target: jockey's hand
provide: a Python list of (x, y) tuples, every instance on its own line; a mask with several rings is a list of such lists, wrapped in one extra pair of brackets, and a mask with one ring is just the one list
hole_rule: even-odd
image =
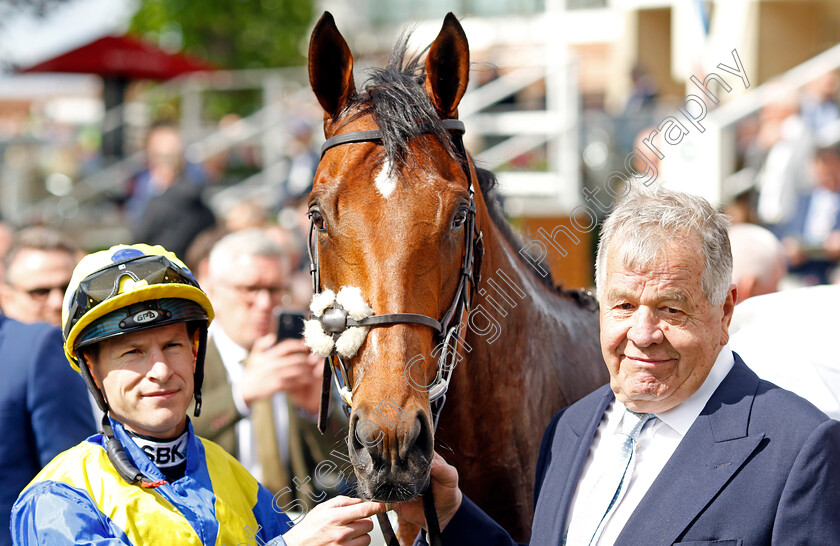
[[(461, 505), (463, 496), (458, 484), (458, 473), (455, 467), (447, 463), (436, 451), (431, 466), (431, 486), (438, 518), (439, 527), (441, 532), (451, 520)], [(388, 504), (388, 510), (394, 510), (402, 519), (428, 530), (425, 519), (422, 499), (418, 497), (412, 501)]]
[(343, 496), (339, 496), (318, 505), (305, 516), (303, 520), (282, 536), (287, 546), (326, 546), (330, 545), (343, 546), (368, 546), (371, 541), (369, 534), (375, 527), (369, 517), (385, 511), (384, 503), (368, 502)]

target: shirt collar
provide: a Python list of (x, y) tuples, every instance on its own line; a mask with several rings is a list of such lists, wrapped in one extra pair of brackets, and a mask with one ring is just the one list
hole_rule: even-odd
[[(124, 428), (122, 424), (109, 416), (114, 436), (120, 442), (133, 464), (146, 476), (153, 479), (164, 479), (163, 473), (142, 450)], [(200, 458), (204, 456), (200, 448), (200, 442), (195, 435), (189, 417), (187, 423), (186, 469), (184, 474), (189, 475), (194, 473), (198, 467)], [(103, 434), (103, 447), (107, 448), (107, 444)]]
[(226, 368), (230, 368), (233, 364), (241, 365), (249, 355), (249, 351), (235, 343), (216, 322), (211, 323), (208, 330), (210, 336), (213, 340)]
[(703, 383), (689, 398), (672, 409), (655, 414), (657, 418), (683, 436), (685, 435), (708, 402), (712, 395), (732, 368), (734, 364), (734, 357), (731, 349), (727, 343), (720, 351), (715, 362)]

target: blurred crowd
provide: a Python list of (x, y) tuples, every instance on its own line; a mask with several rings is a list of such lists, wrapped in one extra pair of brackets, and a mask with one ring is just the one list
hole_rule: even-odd
[[(744, 222), (763, 227), (775, 237), (777, 246), (773, 253), (782, 253), (787, 271), (780, 279), (786, 287), (840, 283), (840, 159), (840, 107), (838, 103), (838, 75), (830, 71), (799, 90), (792, 89), (781, 82), (770, 82), (767, 86), (768, 100), (755, 117), (741, 123), (738, 134), (738, 154), (741, 170), (724, 182), (734, 198), (728, 209), (735, 222)], [(771, 238), (755, 229), (742, 231), (744, 253), (757, 260), (758, 248), (766, 248), (766, 256), (771, 253)], [(778, 266), (767, 263), (763, 270), (778, 276)]]
[[(736, 157), (738, 170), (723, 181), (723, 194), (730, 197), (722, 206), (733, 222), (731, 235), (735, 262), (734, 282), (740, 286), (741, 301), (751, 296), (769, 293), (780, 289), (840, 283), (840, 136), (840, 77), (832, 70), (798, 90), (780, 81), (770, 81), (764, 90), (765, 104), (757, 113), (742, 120), (736, 128)], [(659, 105), (655, 84), (643, 72), (634, 70), (632, 94), (627, 103), (625, 114), (630, 119), (656, 119)], [(640, 173), (661, 167), (656, 155), (649, 154), (649, 165), (643, 164), (635, 154), (633, 168)], [(643, 140), (657, 128), (651, 125), (635, 133), (634, 148), (644, 150)]]
[[(186, 160), (181, 134), (175, 125), (162, 123), (151, 126), (146, 139), (147, 165), (132, 181), (125, 202), (125, 218), (133, 241), (162, 245), (184, 259), (213, 303), (217, 317), (210, 329), (204, 386), (206, 395), (201, 417), (192, 420), (197, 433), (218, 443), (242, 462), (276, 497), (278, 505), (288, 510), (304, 510), (350, 487), (340, 473), (317, 483), (310, 480), (317, 465), (329, 460), (332, 469), (346, 469), (346, 418), (334, 403), (325, 436), (316, 429), (324, 359), (311, 354), (299, 336), (278, 340), (276, 333), (279, 313), (305, 312), (312, 294), (306, 245), (309, 224), (305, 199), (311, 186), (318, 155), (311, 148), (311, 128), (301, 122), (294, 126), (296, 141), (287, 191), (273, 204), (245, 197), (216, 212), (208, 205), (205, 194), (214, 173)], [(96, 431), (101, 414), (88, 395), (81, 377), (71, 371), (62, 351), (60, 333), (64, 295), (76, 264), (88, 250), (62, 230), (46, 226), (14, 226), (0, 222), (0, 367), (6, 375), (14, 369), (30, 368), (0, 391), (0, 408), (15, 409), (1, 412), (4, 431), (28, 450), (25, 454), (0, 449), (0, 546), (8, 544), (8, 512), (18, 493), (48, 460)], [(34, 342), (14, 332), (16, 327), (25, 332), (46, 329), (53, 333)], [(23, 364), (18, 351), (34, 356), (40, 364)], [(36, 416), (49, 413), (48, 428)], [(42, 395), (56, 389), (56, 378), (62, 394)]]
[[(309, 227), (306, 200), (319, 158), (312, 142), (312, 127), (298, 119), (290, 127), (287, 175), (271, 200), (251, 197), (229, 200), (224, 209), (208, 205), (207, 193), (243, 158), (218, 154), (202, 165), (187, 161), (180, 129), (171, 123), (152, 124), (145, 137), (146, 164), (120, 199), (131, 241), (159, 244), (183, 258), (213, 302), (218, 318), (211, 328), (207, 370), (207, 399), (220, 401), (219, 407), (208, 406), (194, 424), (199, 434), (216, 441), (241, 460), (251, 473), (276, 493), (287, 489), (288, 502), (306, 506), (347, 486), (339, 479), (330, 484), (308, 484), (304, 480), (319, 462), (335, 459), (337, 467), (347, 467), (344, 443), (346, 420), (340, 412), (330, 415), (329, 433), (321, 438), (314, 426), (319, 403), (322, 367), (299, 339), (277, 340), (274, 334), (278, 312), (306, 310), (312, 294), (306, 243)], [(840, 112), (838, 75), (832, 71), (798, 91), (777, 82), (768, 86), (769, 99), (758, 114), (743, 121), (737, 129), (738, 173), (723, 182), (731, 201), (723, 205), (732, 219), (733, 282), (738, 285), (739, 301), (787, 288), (840, 283)], [(65, 232), (46, 226), (13, 226), (0, 222), (0, 322), (45, 323), (61, 327), (63, 298), (75, 265), (86, 250)], [(10, 503), (41, 463), (95, 431), (93, 404), (89, 416), (67, 413), (62, 435), (49, 431), (54, 442), (45, 448), (36, 438), (42, 433), (33, 421), (20, 437), (34, 437), (30, 468), (22, 472), (0, 455), (0, 474), (18, 473), (17, 479), (4, 475), (0, 503)], [(635, 71), (627, 111), (635, 113), (653, 107), (658, 99), (655, 83), (641, 71)], [(85, 387), (78, 376), (66, 373), (63, 396), (86, 399)], [(51, 339), (57, 375), (68, 369), (57, 335)], [(9, 350), (0, 332), (0, 362), (8, 361)], [(30, 414), (37, 412), (34, 399), (20, 402)], [(272, 446), (258, 445), (257, 438), (270, 437)], [(265, 425), (271, 434), (254, 432)]]

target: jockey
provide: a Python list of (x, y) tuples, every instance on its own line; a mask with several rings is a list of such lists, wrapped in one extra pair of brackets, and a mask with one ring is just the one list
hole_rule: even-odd
[(367, 517), (384, 510), (384, 505), (339, 497), (317, 507), (295, 528), (267, 491), (236, 460), (217, 445), (195, 436), (186, 411), (194, 397), (196, 417), (200, 412), (207, 328), (213, 317), (212, 305), (184, 264), (161, 246), (120, 245), (87, 256), (77, 265), (64, 299), (62, 321), (65, 353), (71, 365), (83, 378), (103, 413), (102, 431), (53, 459), (23, 491), (12, 509), (11, 530), (15, 544), (76, 544), (80, 543), (212, 545), (257, 544), (354, 544), (374, 527)]

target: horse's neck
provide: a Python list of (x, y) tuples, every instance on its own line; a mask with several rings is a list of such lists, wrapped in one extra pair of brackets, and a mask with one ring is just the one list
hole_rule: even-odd
[[(543, 342), (561, 333), (561, 306), (567, 306), (571, 302), (549, 290), (533, 270), (520, 259), (515, 250), (494, 223), (486, 235), (484, 262), (481, 281), (473, 305), (474, 313), (479, 315), (475, 320), (475, 325), (471, 330), (473, 335), (484, 339), (484, 346), (491, 338), (491, 333), (483, 334), (477, 331), (483, 323), (479, 319), (498, 327), (498, 334), (489, 345), (500, 345), (505, 347), (520, 346), (537, 335), (537, 340)], [(523, 330), (537, 329), (524, 332), (531, 335), (523, 336)]]

